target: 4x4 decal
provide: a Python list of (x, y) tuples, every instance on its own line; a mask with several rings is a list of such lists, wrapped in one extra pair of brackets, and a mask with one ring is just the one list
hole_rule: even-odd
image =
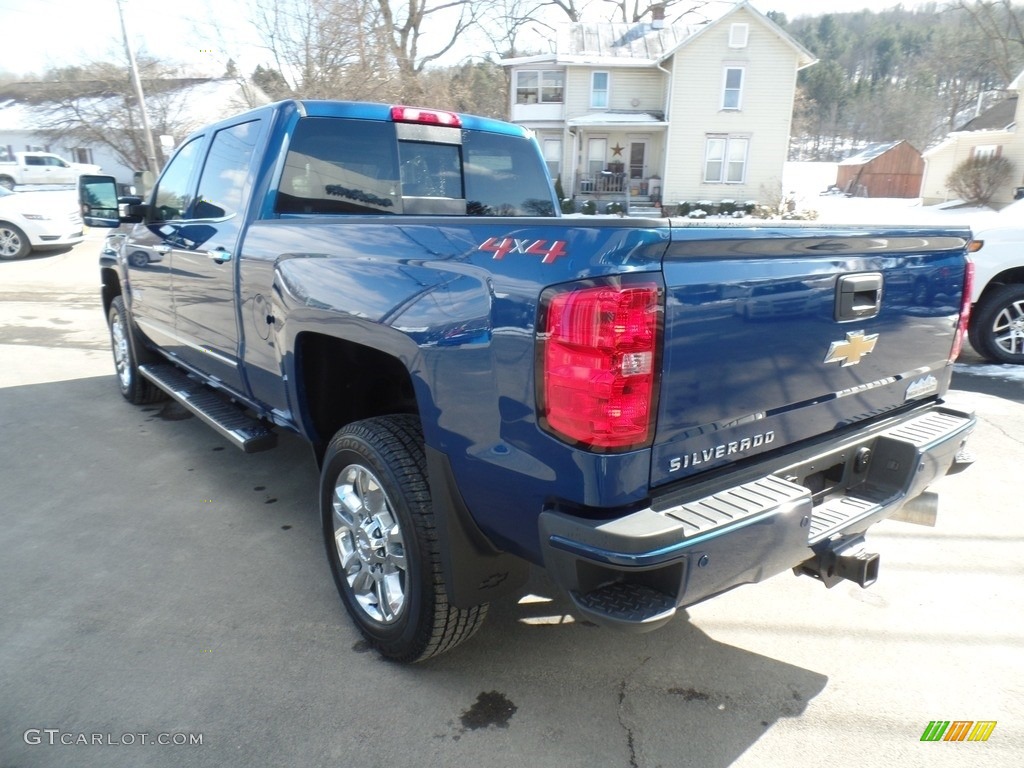
[(552, 264), (558, 257), (567, 255), (565, 248), (567, 242), (560, 240), (553, 241), (510, 238), (498, 238), (492, 237), (479, 246), (478, 250), (492, 252), (494, 260), (502, 260), (508, 253), (541, 256), (541, 263), (546, 264)]

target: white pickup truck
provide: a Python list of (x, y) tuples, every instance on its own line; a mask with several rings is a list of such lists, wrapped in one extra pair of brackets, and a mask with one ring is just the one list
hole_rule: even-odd
[(73, 163), (65, 160), (57, 155), (44, 152), (14, 152), (14, 159), (0, 160), (0, 186), (11, 190), (17, 185), (76, 184), (80, 175), (100, 173), (102, 169), (98, 165)]
[(978, 353), (995, 363), (1024, 364), (1024, 199), (1018, 199), (992, 217), (974, 227), (974, 241), (971, 247), (971, 258), (975, 270), (972, 295), (973, 310), (970, 317), (969, 336), (971, 344)]

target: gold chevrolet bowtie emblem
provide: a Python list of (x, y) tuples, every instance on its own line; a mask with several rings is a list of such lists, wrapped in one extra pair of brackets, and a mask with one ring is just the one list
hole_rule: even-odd
[(874, 349), (878, 338), (878, 333), (866, 337), (863, 331), (847, 332), (845, 341), (833, 341), (824, 361), (826, 363), (841, 362), (843, 368), (858, 364), (864, 356), (871, 353)]

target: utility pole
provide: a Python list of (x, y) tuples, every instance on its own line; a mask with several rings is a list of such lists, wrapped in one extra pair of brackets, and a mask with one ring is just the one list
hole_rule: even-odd
[(122, 4), (122, 0), (117, 0), (118, 9), (126, 53), (129, 61), (133, 83), (141, 115), (144, 136), (146, 144), (148, 169), (155, 177), (159, 171), (156, 152), (150, 127), (148, 117), (142, 85), (132, 47), (127, 34)]

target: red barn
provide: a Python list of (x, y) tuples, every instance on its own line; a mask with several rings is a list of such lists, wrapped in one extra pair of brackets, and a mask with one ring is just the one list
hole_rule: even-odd
[(924, 170), (924, 162), (919, 151), (906, 141), (870, 144), (859, 153), (839, 162), (836, 185), (849, 195), (878, 198), (919, 198)]

